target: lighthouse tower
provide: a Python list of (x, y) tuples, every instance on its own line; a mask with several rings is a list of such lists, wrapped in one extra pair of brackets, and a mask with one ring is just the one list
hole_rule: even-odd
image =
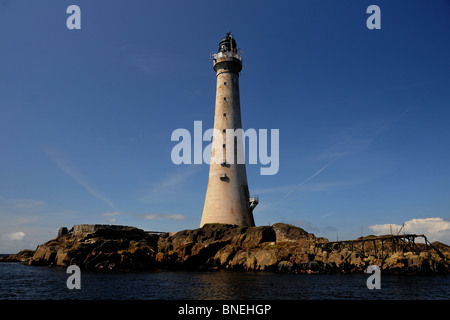
[(237, 50), (235, 39), (229, 33), (220, 41), (218, 53), (213, 55), (213, 65), (217, 79), (215, 108), (214, 129), (209, 176), (203, 212), (200, 227), (209, 223), (219, 223), (246, 226), (254, 226), (253, 210), (259, 201), (256, 197), (250, 198), (244, 158), (240, 157), (244, 150), (242, 134), (230, 135), (238, 129), (242, 129), (241, 118), (239, 88), (239, 73), (242, 68), (242, 59)]

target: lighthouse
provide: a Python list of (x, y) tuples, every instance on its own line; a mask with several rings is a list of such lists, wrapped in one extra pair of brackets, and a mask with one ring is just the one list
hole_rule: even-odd
[(220, 42), (218, 52), (212, 55), (214, 72), (216, 72), (216, 92), (214, 126), (211, 157), (208, 182), (202, 217), (200, 227), (206, 224), (213, 223), (231, 224), (242, 226), (254, 226), (253, 209), (258, 203), (258, 197), (250, 197), (246, 172), (245, 161), (242, 157), (244, 149), (243, 135), (235, 132), (242, 131), (239, 88), (239, 73), (242, 68), (242, 58), (237, 49), (236, 42), (229, 32)]

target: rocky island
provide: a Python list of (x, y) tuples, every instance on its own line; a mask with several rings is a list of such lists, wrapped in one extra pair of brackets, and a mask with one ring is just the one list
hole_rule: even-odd
[(24, 250), (14, 255), (0, 258), (4, 262), (18, 262), (33, 266), (62, 266), (76, 265), (86, 270), (128, 272), (164, 269), (206, 270), (267, 271), (297, 273), (362, 273), (370, 265), (378, 265), (383, 273), (400, 274), (450, 274), (450, 246), (438, 242), (410, 243), (404, 239), (399, 239), (370, 236), (347, 242), (330, 242), (298, 227), (282, 223), (277, 223), (271, 226), (247, 227), (219, 224), (208, 224), (198, 229), (181, 231), (174, 233), (162, 233), (148, 232), (134, 227), (103, 225), (76, 225), (70, 231), (65, 228), (60, 229), (56, 238), (40, 245), (34, 250)]

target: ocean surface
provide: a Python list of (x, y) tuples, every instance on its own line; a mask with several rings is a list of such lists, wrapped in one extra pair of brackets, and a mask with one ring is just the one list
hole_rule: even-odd
[(450, 275), (422, 276), (394, 276), (381, 274), (381, 289), (368, 289), (366, 283), (369, 275), (355, 274), (311, 275), (303, 274), (280, 274), (265, 272), (247, 272), (213, 271), (198, 272), (164, 271), (140, 273), (101, 273), (81, 271), (81, 289), (68, 289), (66, 283), (71, 274), (67, 274), (65, 268), (58, 268), (27, 266), (16, 263), (0, 263), (0, 300), (94, 300), (127, 300), (131, 299), (146, 300), (162, 299), (168, 300), (305, 300), (326, 299), (375, 300), (413, 300), (417, 299), (444, 300), (450, 299)]

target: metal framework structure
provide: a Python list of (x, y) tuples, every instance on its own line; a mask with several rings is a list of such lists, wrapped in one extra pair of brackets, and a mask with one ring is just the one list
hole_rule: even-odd
[[(419, 252), (422, 251), (415, 242), (416, 238), (422, 238), (424, 239), (426, 251), (430, 250), (430, 248), (436, 251), (441, 258), (446, 259), (444, 255), (435, 247), (430, 243), (424, 234), (405, 234), (401, 235), (391, 235), (372, 237), (368, 237), (352, 240), (335, 241), (316, 243), (314, 245), (315, 247), (319, 247), (325, 250), (330, 251), (336, 249), (346, 248), (352, 251), (356, 251), (365, 256), (368, 249), (373, 249), (376, 256), (379, 256), (384, 259), (390, 253), (398, 251), (402, 252), (407, 251)], [(367, 248), (366, 243), (372, 244), (372, 248)], [(384, 242), (392, 244), (390, 246), (386, 246)]]

